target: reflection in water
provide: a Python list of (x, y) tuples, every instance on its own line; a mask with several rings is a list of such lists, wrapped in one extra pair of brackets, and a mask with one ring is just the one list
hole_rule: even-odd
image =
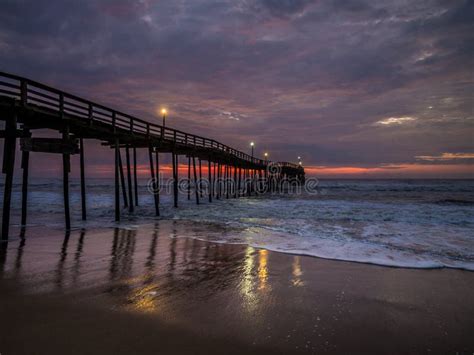
[(75, 285), (76, 284), (79, 276), (80, 275), (81, 259), (84, 244), (85, 230), (81, 228), (79, 239), (77, 245), (76, 254), (75, 252), (74, 259), (73, 273), (72, 280)]
[(39, 230), (28, 231), (28, 235), (41, 235), (37, 238), (25, 237), (11, 241), (7, 249), (7, 243), (1, 243), (0, 256), (0, 271), (4, 270), (2, 277), (15, 278), (32, 293), (53, 291), (68, 292), (81, 289), (92, 289), (103, 297), (109, 298), (114, 304), (132, 311), (158, 313), (173, 317), (177, 300), (184, 299), (192, 293), (193, 298), (205, 302), (226, 289), (237, 289), (242, 297), (244, 306), (250, 313), (256, 311), (262, 304), (263, 298), (270, 289), (269, 278), (269, 251), (227, 244), (207, 243), (199, 240), (180, 237), (191, 233), (178, 221), (160, 222), (150, 228), (144, 227), (137, 230), (122, 229), (118, 228), (94, 232), (83, 229), (60, 236)]
[(110, 274), (110, 280), (112, 281), (130, 276), (133, 264), (133, 256), (135, 248), (135, 238), (136, 230), (127, 230), (115, 228), (111, 255)]
[(7, 251), (8, 247), (8, 242), (6, 241), (0, 241), (0, 277), (3, 276), (6, 262)]
[(15, 261), (15, 273), (18, 274), (21, 268), (21, 264), (22, 260), (23, 252), (26, 242), (25, 233), (25, 228), (22, 228), (20, 235), (20, 242), (17, 251), (17, 253)]
[(268, 272), (267, 266), (268, 258), (268, 251), (264, 249), (260, 249), (262, 250), (259, 250), (259, 267), (258, 271), (259, 285), (259, 290), (265, 290), (267, 286)]
[(168, 268), (168, 277), (172, 277), (176, 262), (176, 249), (177, 235), (176, 221), (173, 221), (172, 228), (171, 240), (170, 247), (170, 260)]
[(244, 295), (247, 295), (251, 293), (253, 286), (253, 279), (252, 272), (254, 264), (254, 248), (250, 246), (248, 246), (245, 252), (244, 265), (243, 269), (244, 273), (242, 279), (242, 291)]
[(243, 263), (243, 272), (241, 284), (241, 292), (245, 300), (245, 306), (250, 309), (254, 308), (256, 304), (256, 296), (253, 289), (254, 282), (254, 278), (253, 274), (254, 263), (255, 249), (249, 246), (247, 246)]
[(56, 280), (55, 282), (58, 289), (62, 289), (63, 288), (64, 274), (64, 267), (66, 260), (68, 254), (67, 253), (68, 246), (70, 235), (70, 231), (66, 231), (64, 239), (61, 248), (59, 261), (56, 270)]
[[(240, 291), (244, 300), (243, 304), (245, 308), (250, 314), (254, 314), (257, 309), (266, 296), (265, 295), (272, 290), (269, 281), (269, 264), (268, 264), (270, 253), (264, 249), (260, 249), (257, 251), (248, 245), (245, 252), (245, 256), (242, 262), (242, 273), (240, 276), (241, 280), (240, 285)], [(256, 257), (258, 253), (258, 265), (256, 265)]]
[(301, 278), (303, 274), (301, 266), (300, 256), (294, 256), (294, 260), (292, 266), (292, 276), (293, 276), (292, 280), (292, 284), (295, 286), (299, 287), (304, 285), (304, 283)]
[(26, 235), (26, 228), (23, 226), (20, 230), (20, 242), (17, 251), (17, 253), (15, 261), (15, 273), (18, 274), (21, 268), (21, 264), (23, 253), (23, 252), (26, 242), (25, 233)]
[(128, 302), (130, 302), (130, 306), (136, 311), (147, 313), (153, 313), (158, 311), (158, 305), (159, 303), (156, 297), (157, 292), (155, 290), (156, 285), (151, 283), (149, 284), (132, 290), (130, 295), (128, 298)]
[(156, 256), (156, 251), (158, 239), (159, 224), (155, 222), (147, 258), (145, 264), (145, 273), (143, 279), (143, 285), (132, 290), (128, 300), (136, 311), (147, 313), (158, 312), (158, 303), (155, 297), (157, 293), (155, 290), (156, 286), (155, 282), (155, 270), (156, 264), (155, 260)]
[(154, 272), (155, 264), (156, 251), (158, 235), (158, 231), (159, 227), (157, 223), (155, 225), (151, 241), (149, 250), (149, 254), (146, 260), (145, 265), (145, 266), (147, 270), (147, 277), (146, 282), (148, 283), (153, 281)]

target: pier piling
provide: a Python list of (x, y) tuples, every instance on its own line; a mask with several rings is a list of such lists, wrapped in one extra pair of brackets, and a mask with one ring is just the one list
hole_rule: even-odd
[[(69, 188), (69, 183), (70, 161), (70, 154), (66, 153), (62, 153), (63, 161), (63, 186), (64, 204), (65, 222), (66, 230), (70, 230), (71, 226), (70, 217), (70, 211)], [(66, 127), (63, 133), (63, 141), (67, 141), (69, 137), (69, 127)]]
[(16, 146), (16, 134), (17, 118), (15, 112), (7, 121), (5, 127), (4, 153), (3, 162), (3, 167), (2, 172), (5, 174), (3, 208), (2, 219), (2, 239), (6, 240), (8, 239), (10, 218), (11, 198), (13, 182), (13, 178)]
[(194, 180), (195, 190), (196, 204), (200, 205), (199, 204), (199, 190), (197, 178), (196, 163), (195, 157), (192, 158), (193, 164), (193, 168)]
[(82, 220), (86, 220), (87, 218), (86, 205), (86, 197), (85, 180), (85, 176), (84, 155), (84, 147), (83, 138), (79, 138), (80, 148), (80, 175), (81, 197), (81, 206)]
[[(84, 139), (95, 140), (114, 150), (114, 195), (115, 221), (121, 221), (121, 198), (125, 207), (132, 213), (139, 202), (137, 149), (143, 148), (148, 149), (156, 215), (159, 216), (159, 153), (171, 153), (173, 184), (173, 205), (178, 208), (179, 186), (179, 155), (188, 157), (188, 185), (191, 181), (191, 157), (193, 161), (193, 171), (196, 201), (199, 205), (208, 187), (209, 202), (218, 199), (251, 195), (252, 191), (261, 194), (262, 176), (268, 177), (266, 184), (273, 190), (282, 191), (282, 178), (294, 179), (299, 184), (304, 184), (304, 167), (289, 163), (277, 163), (278, 172), (266, 172), (270, 162), (256, 158), (216, 141), (152, 123), (48, 86), (29, 79), (6, 73), (0, 71), (0, 120), (5, 122), (5, 129), (0, 130), (0, 139), (4, 139), (2, 171), (5, 175), (4, 184), (1, 235), (2, 239), (8, 239), (12, 198), (13, 178), (17, 138), (20, 138), (21, 148), (22, 185), (21, 192), (21, 224), (25, 225), (27, 221), (28, 188), (29, 177), (30, 153), (35, 152), (55, 153), (62, 155), (64, 212), (66, 229), (71, 229), (71, 219), (69, 183), (71, 167), (71, 154), (79, 153), (81, 201), (81, 215), (83, 220), (87, 220), (85, 154)], [(48, 130), (61, 134), (61, 138), (30, 137), (34, 129)], [(203, 184), (202, 160), (207, 160), (208, 178), (207, 187)], [(126, 183), (120, 148), (125, 148), (127, 175)], [(133, 148), (133, 167), (129, 149)], [(191, 186), (187, 186), (189, 200)], [(21, 124), (21, 130), (17, 130), (17, 124)], [(155, 151), (155, 163), (153, 157)]]
[[(29, 151), (25, 150), (22, 153), (22, 158), (21, 167), (23, 171), (22, 178), (22, 203), (21, 222), (21, 226), (25, 226), (27, 222), (27, 212), (28, 190), (28, 186), (29, 164)], [(23, 137), (31, 137), (31, 134), (27, 128), (23, 128)]]
[(115, 138), (115, 164), (114, 162), (115, 168), (115, 221), (120, 221), (120, 194), (119, 177), (120, 159), (119, 144), (119, 140)]
[[(150, 171), (152, 182), (153, 195), (154, 199), (155, 209), (155, 215), (158, 216), (160, 215), (159, 206), (159, 202), (157, 194), (158, 190), (158, 183), (159, 183), (157, 178), (158, 174), (155, 175), (155, 170), (153, 164), (153, 148), (150, 143), (148, 149), (149, 155)], [(157, 168), (158, 170), (158, 165)]]
[(124, 207), (127, 208), (128, 206), (128, 199), (126, 189), (125, 179), (124, 175), (123, 166), (121, 155), (120, 147), (119, 145), (118, 152), (119, 165), (120, 179), (120, 183), (122, 190), (123, 199), (124, 203)]
[[(138, 187), (137, 168), (137, 153), (136, 148), (137, 147), (133, 146), (133, 168), (134, 184), (135, 202), (135, 206), (137, 206), (139, 205), (138, 196)], [(157, 167), (158, 165), (158, 160), (157, 161)], [(158, 155), (157, 158), (158, 159)]]
[(129, 145), (126, 145), (125, 149), (126, 153), (127, 174), (128, 189), (129, 211), (129, 212), (133, 213), (134, 211), (134, 203), (133, 190), (131, 172), (131, 167), (130, 156)]

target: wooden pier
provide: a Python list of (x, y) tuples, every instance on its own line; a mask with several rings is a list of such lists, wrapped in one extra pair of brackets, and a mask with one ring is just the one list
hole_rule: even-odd
[[(155, 212), (159, 217), (159, 191), (156, 178), (159, 172), (159, 153), (171, 154), (173, 183), (173, 206), (178, 207), (179, 156), (187, 156), (188, 170), (188, 182), (193, 180), (194, 197), (198, 205), (203, 198), (205, 189), (209, 203), (214, 199), (233, 198), (270, 191), (279, 191), (283, 178), (290, 179), (298, 184), (304, 184), (304, 169), (299, 165), (283, 162), (272, 162), (254, 157), (216, 141), (152, 123), (34, 81), (11, 74), (0, 72), (0, 120), (5, 121), (5, 128), (0, 133), (4, 141), (2, 173), (5, 174), (2, 217), (2, 239), (8, 239), (14, 166), (18, 138), (20, 142), (22, 177), (22, 195), (21, 224), (25, 226), (27, 219), (29, 156), (31, 152), (44, 152), (61, 154), (63, 162), (63, 184), (65, 223), (66, 230), (71, 228), (69, 191), (70, 155), (80, 153), (80, 175), (82, 219), (87, 219), (84, 153), (85, 139), (96, 140), (114, 150), (115, 202), (115, 221), (121, 221), (121, 193), (124, 205), (131, 213), (138, 204), (137, 149), (147, 149), (149, 158), (150, 173), (153, 183)], [(61, 138), (47, 138), (33, 137), (33, 132), (38, 129), (49, 129), (61, 134)], [(202, 185), (202, 162), (207, 162), (208, 177), (206, 190)], [(191, 184), (188, 184), (188, 198), (191, 199)], [(125, 160), (121, 158), (125, 149)]]

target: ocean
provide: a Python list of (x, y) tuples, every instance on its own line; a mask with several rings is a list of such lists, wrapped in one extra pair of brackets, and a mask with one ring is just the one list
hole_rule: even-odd
[[(398, 267), (423, 268), (439, 268), (444, 267), (474, 270), (474, 180), (321, 180), (314, 193), (266, 195), (216, 200), (209, 204), (205, 194), (199, 206), (195, 204), (193, 192), (189, 202), (185, 193), (180, 195), (180, 205), (178, 209), (173, 208), (171, 196), (165, 194), (160, 197), (161, 219), (176, 220), (189, 226), (185, 235), (180, 236), (221, 243), (243, 244), (280, 252)], [(73, 228), (112, 228), (118, 225), (114, 221), (114, 190), (113, 181), (102, 179), (88, 179), (87, 187), (88, 222), (81, 221), (79, 182), (75, 180), (70, 183), (72, 220)], [(58, 180), (35, 179), (29, 186), (28, 226), (41, 226), (57, 230), (63, 228), (62, 182)], [(134, 229), (155, 223), (153, 199), (146, 186), (146, 181), (141, 181), (139, 191), (139, 205), (132, 214), (123, 208), (121, 227)], [(21, 185), (15, 183), (12, 206), (12, 227), (19, 226), (20, 217)]]

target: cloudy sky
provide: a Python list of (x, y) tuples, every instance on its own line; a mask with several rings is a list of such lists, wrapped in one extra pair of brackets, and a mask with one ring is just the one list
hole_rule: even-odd
[[(258, 154), (268, 151), (273, 160), (295, 161), (300, 155), (309, 172), (322, 176), (445, 177), (474, 177), (474, 0), (384, 0), (378, 1), (330, 0), (85, 0), (2, 0), (0, 16), (0, 69), (44, 82), (152, 121), (157, 121), (156, 109), (165, 105), (170, 111), (169, 126), (210, 137), (243, 150), (248, 150), (249, 141), (255, 141)], [(97, 152), (88, 164), (97, 168), (112, 161), (102, 147), (89, 142), (89, 149)]]

